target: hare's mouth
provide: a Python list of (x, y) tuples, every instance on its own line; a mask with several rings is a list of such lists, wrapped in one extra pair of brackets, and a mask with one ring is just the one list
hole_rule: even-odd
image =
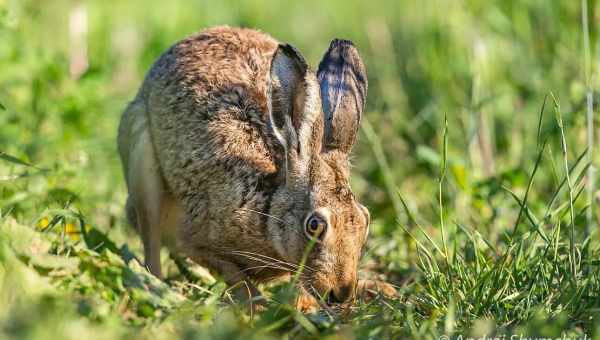
[(344, 283), (332, 284), (327, 280), (320, 280), (317, 278), (312, 279), (314, 280), (302, 283), (303, 288), (318, 300), (329, 305), (338, 304), (342, 304), (351, 301), (356, 295), (357, 282), (348, 281)]
[(329, 289), (323, 292), (319, 292), (314, 288), (308, 290), (313, 297), (322, 302), (330, 306), (333, 305), (346, 303), (349, 300), (343, 297), (341, 298), (339, 294), (335, 294), (335, 289)]
[(302, 283), (301, 286), (317, 300), (328, 305), (331, 305), (339, 302), (335, 297), (333, 293), (334, 289), (328, 285), (323, 283), (320, 283), (319, 280), (312, 280)]

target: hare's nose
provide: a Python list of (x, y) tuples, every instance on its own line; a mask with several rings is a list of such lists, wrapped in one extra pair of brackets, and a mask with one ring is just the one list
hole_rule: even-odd
[(354, 294), (354, 290), (355, 286), (353, 282), (352, 284), (349, 284), (343, 285), (333, 289), (331, 293), (333, 302), (341, 303), (346, 302), (352, 298)]

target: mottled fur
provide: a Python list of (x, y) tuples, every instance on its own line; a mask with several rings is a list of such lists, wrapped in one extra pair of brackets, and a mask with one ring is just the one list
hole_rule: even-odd
[[(320, 208), (327, 216), (329, 228), (311, 252), (300, 280), (304, 288), (318, 294), (330, 291), (341, 301), (352, 296), (356, 286), (359, 254), (366, 238), (369, 217), (366, 209), (357, 202), (349, 187), (348, 154), (354, 141), (366, 97), (366, 73), (356, 50), (350, 42), (335, 40), (321, 63), (318, 76), (309, 69), (299, 52), (289, 45), (282, 45), (267, 35), (254, 30), (224, 27), (215, 27), (178, 42), (163, 54), (152, 67), (135, 99), (124, 112), (119, 130), (119, 147), (129, 191), (127, 214), (130, 221), (142, 234), (147, 265), (154, 274), (161, 275), (159, 251), (161, 239), (175, 240), (169, 243), (197, 262), (218, 272), (232, 285), (245, 280), (250, 286), (250, 294), (259, 293), (250, 282), (261, 282), (287, 275), (295, 270), (309, 241), (303, 229), (307, 215)], [(323, 112), (322, 96), (327, 108)]]

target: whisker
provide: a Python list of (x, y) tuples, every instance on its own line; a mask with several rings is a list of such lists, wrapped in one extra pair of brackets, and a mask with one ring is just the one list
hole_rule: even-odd
[[(260, 258), (257, 258), (247, 254), (239, 253), (239, 255), (244, 256), (248, 258), (271, 266), (278, 265), (277, 269), (281, 269), (294, 273), (302, 274), (302, 268), (298, 267), (293, 267), (292, 264), (280, 261), (270, 262)], [(285, 267), (282, 265), (287, 265), (291, 267)], [(314, 272), (314, 270), (310, 268), (309, 269), (309, 270)]]
[(276, 266), (271, 265), (273, 264), (264, 264), (266, 265), (262, 265), (250, 267), (243, 269), (242, 272), (251, 271), (249, 270), (258, 269), (266, 269), (268, 268), (282, 270), (288, 271), (293, 274), (299, 274), (302, 278), (306, 278), (306, 275), (300, 272), (294, 270), (290, 270), (287, 268), (283, 268)]
[(293, 267), (285, 267), (283, 266), (287, 264), (283, 262), (271, 261), (267, 261), (264, 259), (258, 258), (247, 254), (234, 252), (238, 255), (243, 256), (249, 259), (260, 262), (264, 264), (271, 265), (278, 265), (278, 269), (283, 269), (288, 271), (297, 270)]
[[(305, 269), (312, 272), (317, 272), (317, 270), (309, 266), (305, 263), (300, 266), (296, 264), (285, 261), (278, 259), (273, 258), (266, 255), (252, 252), (244, 251), (236, 251), (232, 251), (232, 253), (244, 256), (251, 259), (264, 263), (268, 263), (264, 259), (275, 261), (274, 263), (285, 265), (295, 268), (295, 270), (287, 269), (289, 271), (296, 273), (301, 273)], [(264, 216), (271, 218), (281, 223), (285, 226), (290, 226), (287, 222), (280, 218), (271, 214), (266, 213), (252, 209), (248, 208), (240, 208), (240, 209), (258, 214)], [(305, 236), (300, 231), (294, 228), (288, 228), (292, 231), (301, 236)], [(255, 257), (249, 256), (251, 255), (258, 256), (263, 258), (262, 260)]]
[[(315, 272), (316, 270), (305, 264), (301, 268), (301, 266), (293, 263), (270, 257), (266, 255), (247, 251), (241, 251), (235, 250), (230, 252), (236, 254), (237, 254), (265, 263), (269, 260), (273, 261), (273, 263), (277, 263), (290, 266), (290, 267), (298, 269), (304, 268), (309, 270)], [(262, 257), (257, 259), (255, 256)]]
[[(253, 252), (247, 251), (233, 250), (229, 252), (231, 253), (248, 257), (257, 260), (261, 260), (259, 261), (264, 262), (267, 260), (271, 260), (274, 262), (282, 263), (283, 264), (287, 264), (291, 266), (296, 266), (292, 263), (289, 263), (285, 261), (270, 257), (269, 256)], [(260, 258), (255, 258), (258, 257)]]
[(274, 219), (278, 221), (287, 225), (287, 223), (282, 219), (273, 215), (255, 210), (247, 208), (241, 208), (239, 209), (243, 210), (256, 213), (257, 214), (269, 217)]
[(289, 269), (278, 266), (276, 266), (272, 264), (267, 264), (263, 265), (260, 265), (246, 268), (240, 271), (244, 272), (256, 269), (268, 269), (266, 268), (281, 270), (289, 271)]
[(297, 274), (303, 279), (307, 279), (308, 277), (306, 274), (301, 271), (297, 269), (286, 267), (284, 267), (279, 264), (272, 262), (268, 262), (261, 259), (257, 259), (252, 257), (245, 254), (240, 254), (242, 255), (260, 262), (264, 263), (265, 264), (246, 268), (241, 271), (244, 272), (255, 269), (264, 269), (269, 268), (286, 271), (291, 273), (293, 274)]
[(272, 260), (276, 262), (283, 263), (287, 264), (291, 266), (298, 267), (297, 265), (292, 263), (268, 256), (263, 254), (251, 252), (249, 251), (243, 251), (235, 250), (230, 252), (242, 255), (250, 255), (262, 257), (264, 259)]

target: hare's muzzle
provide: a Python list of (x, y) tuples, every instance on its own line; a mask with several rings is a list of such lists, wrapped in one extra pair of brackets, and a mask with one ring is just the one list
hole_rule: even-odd
[(354, 280), (353, 282), (346, 284), (333, 288), (329, 295), (332, 302), (339, 303), (343, 303), (348, 301), (353, 298), (356, 286), (356, 282)]

